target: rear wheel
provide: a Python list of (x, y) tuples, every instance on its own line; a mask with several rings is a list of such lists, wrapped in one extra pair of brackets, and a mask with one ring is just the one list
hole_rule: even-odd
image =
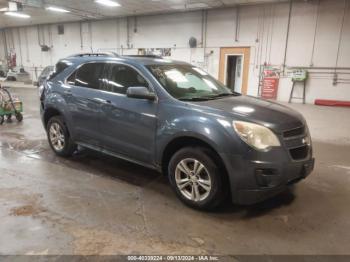
[(72, 155), (76, 149), (76, 145), (72, 140), (70, 137), (69, 133), (62, 116), (55, 116), (51, 118), (50, 119), (47, 125), (47, 132), (49, 143), (52, 149), (57, 155), (65, 157), (68, 157)]
[(187, 147), (176, 152), (170, 161), (168, 169), (169, 179), (174, 190), (180, 199), (186, 204), (192, 207), (205, 210), (212, 209), (219, 205), (224, 199), (226, 191), (223, 184), (223, 174), (221, 174), (220, 169), (213, 159), (211, 152), (207, 148), (199, 147)]
[(1, 126), (4, 122), (4, 116), (0, 116), (0, 124)]
[(18, 122), (22, 122), (23, 121), (23, 117), (22, 113), (19, 112), (15, 114), (16, 119)]

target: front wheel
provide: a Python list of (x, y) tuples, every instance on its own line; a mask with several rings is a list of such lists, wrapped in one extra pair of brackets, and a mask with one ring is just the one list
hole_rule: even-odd
[(23, 115), (19, 112), (15, 114), (16, 119), (18, 122), (22, 122), (23, 120)]
[(176, 152), (170, 161), (168, 171), (169, 179), (174, 190), (179, 198), (186, 204), (194, 208), (206, 210), (215, 208), (217, 206), (224, 200), (226, 190), (223, 183), (223, 175), (220, 171), (219, 166), (215, 163), (210, 150), (200, 147), (187, 147)]
[(48, 140), (50, 145), (52, 149), (57, 155), (65, 157), (68, 157), (72, 155), (76, 149), (76, 145), (72, 140), (70, 137), (68, 130), (65, 124), (64, 119), (62, 116), (56, 116), (49, 119), (47, 126), (47, 130)]

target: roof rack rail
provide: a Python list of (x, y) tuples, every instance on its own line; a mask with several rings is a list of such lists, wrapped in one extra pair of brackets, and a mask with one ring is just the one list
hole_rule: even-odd
[(162, 56), (156, 55), (126, 55), (124, 56), (133, 57), (137, 57), (152, 58), (164, 58)]
[(75, 54), (69, 57), (93, 57), (106, 56), (115, 57), (119, 57), (119, 55), (117, 53), (113, 52), (105, 52), (101, 53), (81, 53)]

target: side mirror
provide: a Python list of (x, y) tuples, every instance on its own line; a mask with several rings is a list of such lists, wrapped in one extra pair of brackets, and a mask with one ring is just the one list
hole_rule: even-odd
[(139, 99), (143, 99), (154, 100), (156, 99), (156, 95), (152, 92), (150, 92), (148, 88), (141, 86), (139, 87), (130, 87), (128, 88), (126, 93), (127, 97)]

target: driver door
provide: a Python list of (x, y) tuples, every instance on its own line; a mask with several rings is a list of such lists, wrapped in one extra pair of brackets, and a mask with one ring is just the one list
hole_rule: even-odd
[(150, 88), (150, 84), (140, 72), (140, 71), (130, 66), (122, 64), (110, 63), (103, 94), (103, 99), (109, 103), (102, 106), (102, 115), (101, 131), (104, 135), (103, 146), (108, 150), (134, 160), (147, 163), (151, 163), (154, 159), (155, 135), (157, 123), (157, 101), (152, 101), (145, 99), (128, 98), (126, 94), (127, 89), (132, 86), (142, 86)]

